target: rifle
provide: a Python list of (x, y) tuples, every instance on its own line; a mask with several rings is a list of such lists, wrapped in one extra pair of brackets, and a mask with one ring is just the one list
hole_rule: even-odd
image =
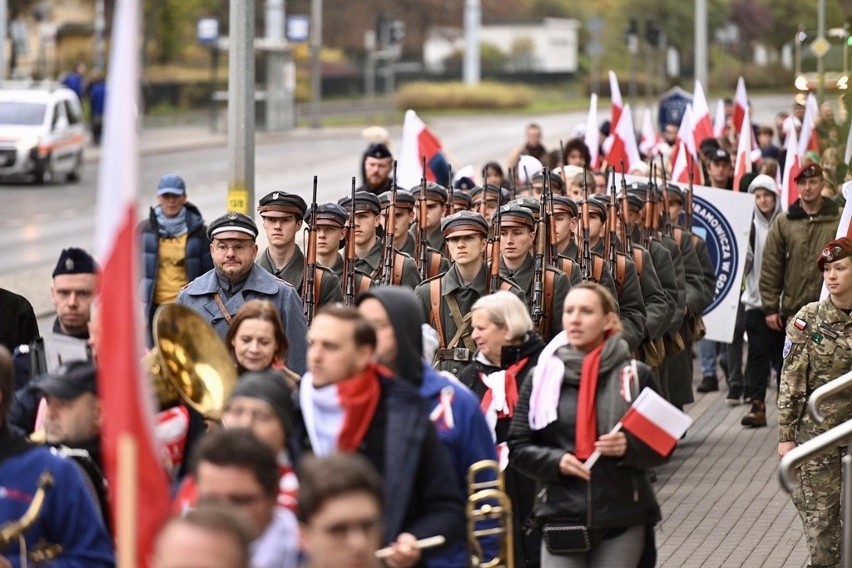
[(622, 159), (621, 164), (621, 184), (622, 194), (621, 213), (622, 225), (623, 243), (623, 252), (628, 255), (632, 255), (632, 249), (633, 251), (631, 232), (626, 224), (629, 217), (629, 205), (624, 163)]
[(549, 209), (545, 208), (543, 203), (540, 209), (540, 216), (546, 219), (545, 227), (547, 231), (547, 241), (548, 245), (546, 251), (546, 258), (545, 260), (547, 264), (554, 264), (556, 259), (559, 255), (556, 226), (553, 213), (554, 209), (553, 202), (553, 193), (549, 178), (546, 185), (546, 192), (542, 192), (547, 195), (547, 203)]
[(500, 264), (501, 220), (501, 192), (498, 191), (497, 198), (496, 218), (492, 227), (492, 235), (489, 243), (491, 247), (491, 262), (487, 294), (494, 293), (500, 289)]
[(693, 195), (694, 167), (693, 158), (691, 155), (687, 157), (689, 170), (688, 176), (688, 190), (686, 196), (685, 211), (686, 223), (685, 223), (687, 231), (691, 232), (693, 223)]
[(545, 177), (540, 200), (540, 213), (537, 223), (534, 257), (534, 264), (533, 285), (531, 303), (531, 316), (534, 324), (537, 328), (542, 320), (543, 314), (544, 292), (543, 288), (544, 278), (545, 251), (547, 247), (546, 206), (546, 200), (548, 181)]
[(348, 223), (346, 230), (346, 243), (344, 259), (344, 304), (348, 306), (354, 305), (355, 297), (355, 265), (357, 258), (355, 247), (355, 229), (356, 207), (355, 203), (356, 183), (356, 178), (352, 176), (351, 189), (351, 199)]
[(452, 171), (452, 166), (448, 164), (448, 173), (449, 183), (447, 189), (448, 195), (448, 199), (447, 206), (445, 209), (445, 215), (448, 216), (454, 214), (454, 187)]
[(422, 168), (421, 189), (418, 200), (418, 227), (415, 247), (416, 251), (416, 258), (418, 270), (421, 281), (428, 278), (429, 253), (428, 248), (427, 205), (425, 197), (427, 183), (426, 176), (426, 155), (422, 156)]
[(618, 208), (616, 194), (616, 178), (614, 168), (610, 169), (612, 175), (612, 179), (610, 189), (610, 198), (609, 202), (607, 223), (608, 227), (606, 242), (610, 264), (611, 273), (614, 281), (618, 281), (617, 277), (618, 217), (619, 210)]
[(580, 256), (580, 267), (583, 282), (592, 280), (592, 261), (590, 239), (590, 227), (588, 197), (587, 172), (586, 164), (583, 165), (583, 173), (582, 200), (580, 204), (581, 214), (582, 246), (582, 250)]
[(315, 276), (317, 265), (316, 259), (317, 219), (317, 176), (313, 176), (313, 185), (310, 220), (308, 227), (307, 254), (305, 260), (304, 276), (302, 289), (303, 291), (304, 314), (309, 326), (314, 316), (315, 308), (314, 296), (315, 292)]
[(666, 178), (666, 174), (663, 155), (660, 155), (660, 169), (662, 177), (663, 197), (663, 234), (669, 236), (672, 234), (672, 229), (671, 220), (668, 211), (668, 187)]
[(383, 248), (383, 268), (381, 285), (389, 286), (393, 284), (393, 273), (395, 252), (394, 247), (394, 237), (396, 209), (397, 185), (397, 161), (393, 160), (393, 179), (391, 189), (391, 196), (389, 206), (387, 207)]

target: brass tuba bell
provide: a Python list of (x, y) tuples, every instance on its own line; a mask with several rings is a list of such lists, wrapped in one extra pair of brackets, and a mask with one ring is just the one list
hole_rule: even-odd
[(158, 309), (154, 319), (154, 334), (157, 356), (151, 367), (155, 380), (155, 387), (161, 406), (171, 398), (175, 403), (178, 396), (209, 420), (220, 420), (225, 404), (237, 381), (237, 375), (235, 365), (223, 341), (209, 323), (193, 310), (178, 304), (166, 304)]

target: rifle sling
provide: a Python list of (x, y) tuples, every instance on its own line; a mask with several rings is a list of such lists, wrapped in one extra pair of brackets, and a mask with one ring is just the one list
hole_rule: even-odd
[(472, 315), (470, 311), (463, 317), (457, 301), (454, 296), (450, 295), (445, 298), (452, 318), (457, 327), (457, 331), (447, 346), (448, 349), (454, 349), (458, 344), (462, 340), (466, 347), (472, 354), (475, 350), (475, 345), (468, 332), (470, 326)]
[(430, 282), (430, 304), (431, 308), (430, 313), (430, 319), (438, 334), (439, 340), (439, 350), (445, 348), (446, 346), (445, 338), (440, 316), (440, 283), (441, 279), (435, 279)]
[(545, 267), (544, 273), (543, 292), (544, 296), (543, 300), (543, 316), (541, 324), (540, 335), (545, 338), (550, 336), (550, 332), (552, 325), (552, 314), (554, 290), (555, 274), (552, 270), (547, 270)]
[(320, 306), (321, 291), (321, 287), (323, 275), (323, 271), (319, 267), (315, 267), (314, 278), (314, 289), (313, 293), (314, 299), (314, 306)]

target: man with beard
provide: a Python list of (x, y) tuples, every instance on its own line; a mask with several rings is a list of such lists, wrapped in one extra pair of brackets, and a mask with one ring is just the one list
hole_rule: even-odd
[(362, 166), (364, 184), (359, 187), (357, 191), (365, 191), (377, 196), (391, 188), (392, 180), (391, 178), (393, 158), (391, 153), (385, 144), (381, 143), (376, 143), (369, 146), (364, 155)]

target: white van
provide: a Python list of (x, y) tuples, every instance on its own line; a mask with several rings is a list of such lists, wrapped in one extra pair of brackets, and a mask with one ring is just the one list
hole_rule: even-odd
[(86, 134), (80, 101), (74, 92), (57, 84), (40, 84), (26, 85), (2, 83), (0, 87), (0, 177), (18, 177), (32, 175), (37, 183), (48, 183), (63, 175), (67, 181), (80, 181), (83, 164), (83, 152)]

